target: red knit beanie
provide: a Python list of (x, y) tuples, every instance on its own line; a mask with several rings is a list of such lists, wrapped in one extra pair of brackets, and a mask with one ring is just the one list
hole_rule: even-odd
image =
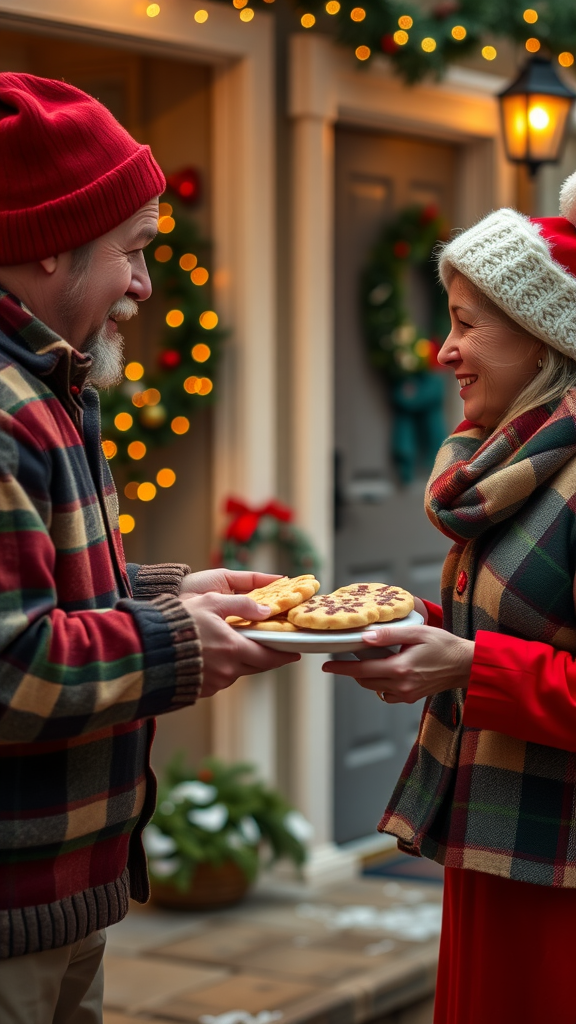
[(102, 104), (82, 91), (66, 83), (25, 74), (1, 73), (0, 78), (0, 266), (31, 262), (74, 249), (108, 232), (131, 216), (148, 201), (164, 191), (165, 179), (148, 146), (137, 143)]

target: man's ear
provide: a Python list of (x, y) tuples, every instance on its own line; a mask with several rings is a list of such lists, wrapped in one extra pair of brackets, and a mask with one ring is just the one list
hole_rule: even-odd
[(50, 275), (56, 270), (57, 264), (57, 256), (51, 256), (46, 258), (39, 261), (45, 272)]

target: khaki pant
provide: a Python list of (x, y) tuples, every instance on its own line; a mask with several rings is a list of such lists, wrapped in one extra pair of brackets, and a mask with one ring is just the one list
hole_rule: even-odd
[(0, 1024), (102, 1024), (103, 978), (103, 956), (106, 936), (104, 931), (93, 933), (83, 940), (59, 949), (16, 957), (0, 961)]

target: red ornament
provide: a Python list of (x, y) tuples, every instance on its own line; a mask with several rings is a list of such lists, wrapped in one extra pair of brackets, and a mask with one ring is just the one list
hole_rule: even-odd
[(159, 356), (159, 364), (162, 370), (171, 370), (177, 368), (180, 364), (182, 358), (180, 352), (174, 349), (163, 350)]
[(463, 569), (459, 574), (457, 579), (456, 590), (459, 595), (463, 594), (467, 586), (468, 580), (467, 574)]
[(409, 243), (403, 240), (399, 240), (394, 244), (393, 249), (393, 253), (396, 258), (400, 259), (404, 259), (408, 257), (411, 251), (411, 247)]
[(167, 176), (167, 185), (178, 197), (182, 202), (188, 205), (196, 205), (199, 201), (201, 197), (201, 185), (199, 172), (190, 166), (172, 174)]
[(234, 517), (226, 530), (226, 538), (231, 539), (240, 544), (245, 544), (249, 542), (258, 527), (261, 518), (265, 516), (271, 516), (281, 522), (291, 522), (293, 513), (291, 509), (275, 500), (266, 503), (261, 506), (254, 507), (241, 500), (233, 498), (228, 498), (225, 505), (225, 512)]
[(381, 37), (381, 47), (384, 53), (391, 55), (395, 53), (399, 49), (399, 45), (396, 43), (392, 34), (387, 33)]
[(434, 204), (430, 204), (422, 210), (420, 217), (420, 223), (424, 226), (430, 223), (438, 217), (439, 212), (438, 207)]

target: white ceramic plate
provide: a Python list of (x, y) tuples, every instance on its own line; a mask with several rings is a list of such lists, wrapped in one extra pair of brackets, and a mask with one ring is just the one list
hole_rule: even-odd
[[(361, 651), (374, 652), (382, 650), (382, 648), (372, 648), (362, 641), (363, 632), (373, 627), (367, 626), (363, 630), (339, 632), (329, 631), (309, 633), (297, 633), (248, 629), (237, 630), (247, 637), (272, 650), (291, 653), (319, 653), (323, 654), (354, 653)], [(422, 624), (424, 620), (420, 613), (413, 611), (403, 619), (395, 620), (391, 625), (403, 627)]]

